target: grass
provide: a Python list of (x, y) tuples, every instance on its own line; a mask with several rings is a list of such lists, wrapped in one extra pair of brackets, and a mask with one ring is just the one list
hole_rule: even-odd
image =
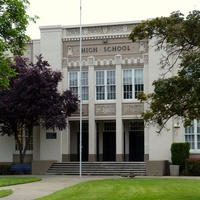
[(194, 179), (178, 179), (156, 178), (141, 178), (125, 179), (122, 178), (118, 179), (110, 179), (90, 181), (82, 183), (76, 185), (56, 192), (52, 194), (42, 198), (36, 200), (61, 200), (65, 199), (74, 200), (136, 200), (182, 200), (195, 200), (200, 199), (200, 180)]
[(10, 190), (0, 190), (0, 198), (10, 195), (13, 193), (12, 190), (8, 189)]
[[(23, 184), (33, 182), (40, 181), (41, 179), (42, 178), (32, 177), (1, 177), (0, 180), (0, 187), (14, 185), (19, 184)], [(0, 190), (0, 198), (7, 196), (11, 194), (12, 194), (12, 190), (8, 189), (10, 190)]]

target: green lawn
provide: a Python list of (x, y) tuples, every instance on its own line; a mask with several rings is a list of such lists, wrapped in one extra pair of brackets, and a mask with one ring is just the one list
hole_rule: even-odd
[(43, 198), (39, 198), (38, 200), (61, 200), (65, 199), (74, 200), (135, 200), (133, 199), (140, 200), (195, 200), (200, 199), (200, 180), (190, 179), (184, 179), (152, 178), (134, 178), (132, 179), (121, 178), (117, 179), (112, 179), (98, 180), (90, 181), (82, 183), (76, 185), (56, 192)]
[[(22, 184), (32, 182), (40, 181), (41, 179), (42, 178), (32, 177), (0, 177), (0, 187), (5, 186), (20, 184)], [(11, 194), (12, 194), (12, 190), (0, 190), (0, 198), (7, 196)]]

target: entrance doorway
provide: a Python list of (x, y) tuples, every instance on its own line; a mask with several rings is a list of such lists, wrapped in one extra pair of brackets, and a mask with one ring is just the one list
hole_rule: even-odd
[(116, 160), (115, 156), (116, 158), (116, 132), (103, 132), (103, 161), (114, 161)]
[(134, 122), (133, 124), (132, 122), (131, 129), (133, 129), (129, 131), (129, 161), (144, 161), (144, 127), (143, 122)]
[[(88, 132), (82, 132), (82, 161), (88, 161)], [(80, 161), (80, 134), (78, 131), (77, 136), (77, 153), (78, 151), (77, 156), (77, 160)]]

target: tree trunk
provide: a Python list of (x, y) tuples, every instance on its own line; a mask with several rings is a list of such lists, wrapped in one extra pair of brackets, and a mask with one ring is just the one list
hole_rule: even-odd
[(23, 163), (24, 159), (22, 155), (23, 147), (22, 148), (22, 143), (19, 138), (18, 131), (15, 133), (15, 141), (17, 142), (19, 149), (20, 159), (20, 163)]
[(28, 133), (28, 136), (25, 141), (25, 145), (24, 147), (22, 141), (20, 141), (18, 133), (18, 130), (16, 134), (15, 132), (15, 139), (19, 147), (19, 152), (20, 156), (19, 154), (20, 158), (20, 163), (24, 163), (24, 159), (26, 154), (27, 148), (30, 142), (31, 137), (33, 133), (32, 134), (33, 130), (33, 126), (29, 126), (27, 129)]
[[(28, 127), (28, 131), (27, 129), (28, 133), (28, 137), (26, 139), (25, 145), (21, 156), (20, 159), (20, 163), (22, 163), (24, 162), (24, 158), (26, 154), (27, 148), (30, 142), (31, 137), (33, 133), (33, 126)], [(22, 158), (22, 162), (21, 161)]]

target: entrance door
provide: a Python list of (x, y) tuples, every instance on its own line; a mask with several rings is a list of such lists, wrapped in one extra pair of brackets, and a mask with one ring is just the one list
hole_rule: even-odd
[(141, 131), (137, 130), (139, 131), (130, 131), (129, 134), (129, 161), (144, 161), (144, 131)]
[(114, 161), (116, 160), (115, 156), (116, 158), (116, 133), (114, 132), (103, 132), (103, 161)]
[[(88, 132), (82, 132), (82, 161), (88, 161)], [(78, 154), (77, 152), (77, 159), (79, 162), (80, 158), (80, 153), (79, 148), (80, 150), (79, 146), (80, 148), (80, 134), (78, 131), (77, 136), (77, 140), (78, 138), (77, 143), (77, 148), (78, 146), (77, 150)]]

